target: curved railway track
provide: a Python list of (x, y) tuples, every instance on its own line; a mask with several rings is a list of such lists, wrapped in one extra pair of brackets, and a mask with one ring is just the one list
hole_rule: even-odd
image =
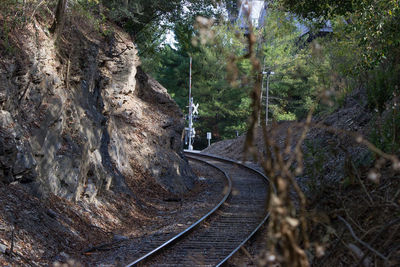
[(224, 197), (213, 209), (192, 225), (182, 232), (148, 252), (143, 256), (127, 265), (127, 267), (134, 266), (220, 266), (230, 258), (262, 225), (267, 219), (269, 215), (266, 206), (269, 182), (267, 178), (260, 172), (237, 162), (209, 155), (185, 152), (186, 156), (191, 160), (201, 161), (218, 169), (224, 173), (227, 179), (228, 186)]

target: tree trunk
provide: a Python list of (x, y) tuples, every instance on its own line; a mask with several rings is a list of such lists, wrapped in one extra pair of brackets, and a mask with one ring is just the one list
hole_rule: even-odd
[(57, 35), (61, 32), (63, 27), (65, 16), (65, 12), (66, 8), (67, 0), (58, 0), (58, 2), (56, 10), (55, 19), (50, 29), (50, 32)]
[(129, 1), (130, 0), (124, 0), (124, 8), (127, 9), (128, 9)]

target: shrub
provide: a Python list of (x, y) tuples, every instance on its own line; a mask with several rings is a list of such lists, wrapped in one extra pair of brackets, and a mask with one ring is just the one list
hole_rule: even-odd
[(399, 86), (400, 81), (399, 80), (398, 74), (400, 70), (400, 66), (391, 66), (389, 67), (380, 67), (370, 71), (368, 74), (367, 83), (367, 91), (368, 103), (369, 107), (373, 109), (377, 109), (379, 112), (383, 112), (386, 108), (386, 103), (391, 100), (395, 91), (395, 88)]
[(381, 116), (376, 116), (375, 123), (376, 127), (374, 127), (371, 133), (370, 138), (373, 144), (383, 151), (387, 153), (398, 154), (400, 147), (400, 114), (398, 111), (398, 107), (396, 104), (392, 104), (391, 110), (387, 113), (385, 113)]

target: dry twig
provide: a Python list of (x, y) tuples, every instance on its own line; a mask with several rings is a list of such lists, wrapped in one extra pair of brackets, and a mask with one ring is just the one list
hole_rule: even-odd
[[(396, 219), (391, 221), (383, 226), (381, 230), (377, 233), (375, 237), (372, 239), (371, 244), (375, 244), (373, 243), (385, 232), (392, 226), (396, 224), (400, 223), (400, 218), (398, 218)], [(369, 251), (368, 250), (360, 260), (357, 266), (360, 266), (363, 261), (368, 255)], [(393, 235), (385, 242), (386, 243), (390, 242), (393, 237)]]
[(348, 229), (350, 233), (356, 241), (363, 245), (365, 247), (369, 250), (373, 252), (382, 259), (383, 259), (386, 263), (388, 259), (382, 254), (378, 251), (373, 248), (367, 243), (358, 238), (354, 232), (351, 226), (345, 219), (340, 216), (338, 216), (338, 219), (342, 221)]

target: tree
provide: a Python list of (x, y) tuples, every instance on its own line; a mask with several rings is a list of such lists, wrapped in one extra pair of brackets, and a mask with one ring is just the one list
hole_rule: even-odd
[(319, 0), (315, 1), (305, 0), (279, 0), (277, 3), (287, 11), (294, 13), (308, 19), (316, 19), (320, 18), (329, 19), (333, 17), (333, 16), (342, 15), (353, 12), (365, 3), (373, 1), (375, 0)]
[(50, 32), (55, 34), (57, 36), (62, 30), (65, 18), (65, 13), (67, 4), (67, 0), (58, 0), (58, 1), (55, 14), (55, 18), (52, 25), (50, 29)]
[[(305, 37), (300, 37), (300, 33), (296, 25), (297, 20), (291, 15), (286, 12), (270, 8), (265, 19), (264, 28), (259, 31), (258, 38), (263, 41), (261, 49), (262, 53), (261, 60), (265, 67), (265, 72), (274, 72), (275, 74), (269, 78), (269, 118), (273, 118), (278, 121), (283, 120), (292, 120), (304, 118), (313, 103), (320, 88), (326, 82), (319, 78), (325, 75), (327, 69), (321, 64), (315, 64), (315, 58), (312, 57), (309, 45), (305, 42)], [(263, 106), (266, 101), (262, 101)]]
[[(202, 139), (196, 141), (195, 145), (204, 147), (207, 143), (205, 136), (205, 132), (212, 132), (216, 140), (235, 137), (237, 131), (243, 133), (246, 129), (250, 102), (249, 93), (251, 85), (244, 81), (240, 81), (233, 85), (227, 80), (228, 73), (227, 69), (229, 64), (228, 58), (233, 55), (237, 56), (244, 53), (245, 48), (244, 37), (236, 34), (237, 29), (233, 26), (221, 25), (213, 25), (210, 30), (214, 33), (214, 37), (204, 45), (192, 46), (192, 39), (198, 30), (189, 23), (178, 23), (175, 28), (175, 32), (178, 42), (176, 50), (167, 45), (161, 49), (161, 56), (159, 61), (149, 61), (146, 67), (160, 83), (164, 85), (185, 113), (187, 113), (188, 95), (189, 56), (193, 57), (192, 86), (192, 92), (196, 103), (200, 103), (199, 118), (195, 123), (196, 131)], [(249, 69), (249, 62), (241, 61), (235, 63), (240, 71), (239, 76), (244, 76)]]
[(277, 4), (288, 11), (308, 19), (313, 22), (323, 22), (329, 19), (334, 20), (340, 18), (341, 21), (337, 21), (340, 25), (344, 21), (347, 26), (345, 34), (353, 33), (353, 41), (357, 43), (361, 51), (363, 51), (363, 62), (361, 62), (361, 68), (371, 68), (381, 63), (387, 59), (392, 60), (399, 57), (398, 47), (400, 43), (400, 7), (399, 1), (395, 0), (353, 0), (349, 1), (345, 0), (322, 0), (318, 1), (296, 0), (279, 0)]

